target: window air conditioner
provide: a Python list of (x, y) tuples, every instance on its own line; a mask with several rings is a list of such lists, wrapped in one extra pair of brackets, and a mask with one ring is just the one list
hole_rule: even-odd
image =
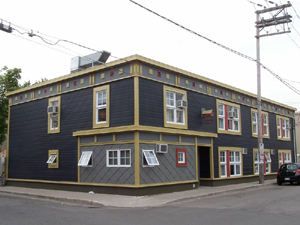
[(243, 150), (242, 148), (243, 154), (247, 154), (247, 148), (243, 148)]
[(228, 117), (231, 118), (235, 118), (236, 116), (236, 112), (233, 111), (229, 111), (228, 113)]
[(270, 151), (271, 155), (275, 155), (275, 149), (271, 149)]
[(177, 108), (187, 108), (187, 101), (183, 100), (179, 100), (175, 103), (177, 104)]
[(49, 114), (53, 114), (58, 113), (58, 107), (56, 106), (48, 106), (47, 109), (47, 113)]
[(156, 147), (156, 153), (168, 153), (168, 144), (157, 144)]

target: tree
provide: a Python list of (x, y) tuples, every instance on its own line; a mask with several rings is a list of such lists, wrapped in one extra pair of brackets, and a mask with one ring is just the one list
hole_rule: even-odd
[(6, 138), (7, 128), (8, 108), (9, 99), (4, 95), (8, 92), (10, 92), (30, 85), (30, 81), (26, 82), (22, 85), (20, 85), (19, 81), (21, 78), (21, 74), (22, 70), (18, 68), (10, 69), (8, 69), (5, 65), (0, 71), (0, 145), (3, 143)]

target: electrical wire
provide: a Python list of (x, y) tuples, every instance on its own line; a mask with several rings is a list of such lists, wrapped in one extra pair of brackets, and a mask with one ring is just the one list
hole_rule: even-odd
[[(214, 44), (231, 52), (242, 57), (254, 62), (258, 63), (257, 60), (245, 54), (239, 52), (221, 44), (198, 33), (177, 23), (151, 10), (136, 2), (132, 0), (128, 0), (131, 2), (142, 8), (151, 13), (173, 24), (189, 32), (206, 40)], [(270, 73), (276, 78), (293, 91), (299, 95), (300, 95), (300, 91), (288, 83), (284, 81), (281, 77), (265, 66), (261, 63), (260, 64), (263, 69), (267, 70)]]

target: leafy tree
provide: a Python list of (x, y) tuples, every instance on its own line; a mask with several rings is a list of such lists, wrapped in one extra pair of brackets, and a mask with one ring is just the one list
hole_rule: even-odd
[(4, 95), (8, 92), (10, 92), (30, 85), (30, 81), (26, 82), (22, 85), (18, 82), (21, 78), (21, 74), (22, 70), (18, 68), (10, 69), (8, 69), (5, 65), (0, 71), (0, 145), (3, 143), (6, 138), (7, 128), (8, 109), (8, 105), (9, 99)]

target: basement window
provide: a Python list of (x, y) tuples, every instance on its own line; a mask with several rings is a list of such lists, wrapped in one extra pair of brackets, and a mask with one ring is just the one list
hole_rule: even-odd
[(80, 158), (79, 163), (78, 161), (78, 166), (87, 167), (91, 167), (93, 166), (92, 153), (94, 152), (90, 151), (83, 151)]
[(51, 154), (48, 160), (47, 161), (48, 164), (55, 164), (56, 162), (57, 155), (55, 154)]
[(48, 168), (59, 168), (59, 150), (49, 150), (48, 153), (48, 159), (46, 163), (48, 164)]
[(150, 150), (143, 150), (143, 166), (146, 167), (152, 167), (158, 165), (159, 165), (159, 164), (158, 160), (154, 151), (154, 149)]

